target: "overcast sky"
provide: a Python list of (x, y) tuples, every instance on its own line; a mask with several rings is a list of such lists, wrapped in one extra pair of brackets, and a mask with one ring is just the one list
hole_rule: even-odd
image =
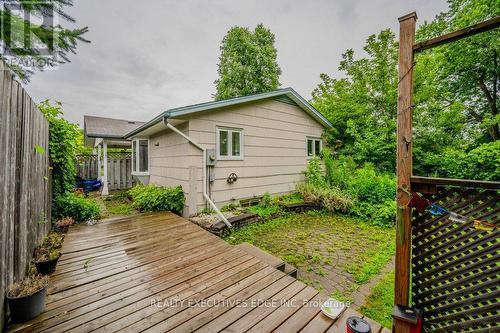
[(253, 28), (261, 22), (275, 34), (279, 65), (282, 70), (281, 82), (283, 87), (293, 87), (307, 100), (319, 82), (319, 73), (338, 75), (337, 68), (343, 52), (350, 47), (360, 52), (368, 35), (386, 28), (398, 31), (398, 17), (417, 10), (419, 24), (433, 19), (435, 15), (447, 9), (446, 0), (215, 0), (167, 0), (75, 0), (75, 5), (68, 12), (76, 18), (78, 26), (89, 26), (89, 31), (85, 36), (92, 43), (79, 45), (77, 54), (71, 56), (72, 63), (63, 65), (59, 69), (35, 74), (26, 88), (36, 102), (49, 98), (63, 101), (66, 119), (82, 124), (84, 114), (131, 120), (147, 121), (167, 109), (211, 100), (214, 93), (220, 42), (229, 28), (236, 25)]

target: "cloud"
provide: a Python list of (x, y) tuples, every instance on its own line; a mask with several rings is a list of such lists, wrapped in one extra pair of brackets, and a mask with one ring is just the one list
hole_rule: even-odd
[(341, 55), (349, 47), (360, 53), (368, 35), (389, 27), (397, 32), (399, 16), (417, 9), (420, 22), (431, 19), (446, 8), (446, 0), (427, 1), (423, 0), (313, 0), (309, 1), (279, 0), (234, 0), (194, 1), (153, 0), (143, 1), (119, 0), (87, 0), (75, 2), (69, 13), (77, 19), (77, 26), (89, 26), (88, 38), (91, 44), (80, 44), (70, 64), (62, 65), (58, 70), (36, 73), (26, 88), (35, 101), (52, 98), (63, 102), (66, 118), (74, 122), (82, 123), (84, 114), (146, 121), (168, 108), (211, 100), (215, 90), (213, 82), (217, 79), (217, 65), (221, 40), (231, 26), (237, 25), (253, 27), (262, 22), (275, 33), (279, 64), (283, 71), (281, 79), (283, 86), (292, 86), (307, 99), (318, 83), (320, 72), (336, 74)]

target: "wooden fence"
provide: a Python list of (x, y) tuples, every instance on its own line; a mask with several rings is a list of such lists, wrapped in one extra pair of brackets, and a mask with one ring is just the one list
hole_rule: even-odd
[(109, 190), (114, 190), (127, 189), (132, 188), (135, 183), (131, 174), (132, 172), (131, 153), (126, 153), (122, 154), (108, 153), (108, 186)]
[(4, 63), (0, 61), (0, 235), (0, 329), (4, 328), (5, 316), (4, 295), (8, 285), (23, 278), (28, 264), (32, 257), (34, 248), (50, 230), (51, 202), (50, 173), (49, 169), (48, 146), (49, 125), (43, 114), (37, 109), (36, 105), (19, 83), (13, 79), (11, 72), (7, 70)]
[(77, 155), (76, 173), (78, 178), (85, 179), (95, 179), (99, 177), (98, 164), (98, 155)]
[[(118, 190), (131, 188), (135, 183), (131, 174), (132, 171), (131, 166), (131, 154), (127, 152), (122, 153), (120, 152), (108, 152), (108, 190)], [(98, 155), (80, 155), (77, 160), (77, 175), (83, 179), (93, 179), (98, 178), (99, 174), (98, 165)]]

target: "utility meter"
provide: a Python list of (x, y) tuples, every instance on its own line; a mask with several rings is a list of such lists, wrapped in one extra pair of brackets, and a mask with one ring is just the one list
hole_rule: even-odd
[(215, 166), (216, 162), (216, 150), (214, 149), (207, 149), (206, 152), (206, 166)]

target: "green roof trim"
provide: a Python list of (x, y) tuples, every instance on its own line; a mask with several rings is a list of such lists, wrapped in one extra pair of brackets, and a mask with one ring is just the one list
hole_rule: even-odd
[(283, 97), (287, 97), (295, 103), (302, 109), (315, 119), (321, 124), (326, 127), (333, 127), (331, 123), (318, 111), (303, 98), (292, 88), (284, 88), (277, 90), (253, 95), (243, 96), (222, 100), (208, 102), (171, 109), (164, 112), (138, 128), (125, 135), (125, 138), (129, 138), (156, 124), (160, 122), (165, 118), (171, 118), (173, 119), (190, 115), (200, 112), (208, 111), (214, 109), (226, 107), (269, 98)]

